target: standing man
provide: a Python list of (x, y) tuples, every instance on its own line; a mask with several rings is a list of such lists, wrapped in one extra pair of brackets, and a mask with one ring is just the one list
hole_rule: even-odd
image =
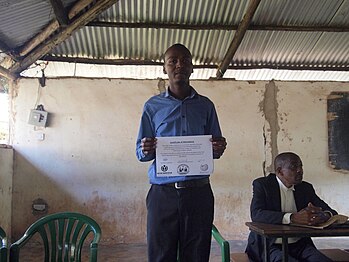
[(181, 262), (208, 262), (209, 258), (211, 242), (211, 233), (214, 211), (214, 198), (209, 181), (209, 176), (188, 176), (156, 177), (156, 137), (206, 135), (212, 135), (212, 140), (213, 155), (215, 159), (220, 158), (226, 147), (226, 141), (222, 136), (214, 104), (208, 98), (198, 94), (189, 83), (189, 78), (193, 70), (192, 57), (190, 52), (184, 45), (176, 44), (167, 49), (164, 55), (163, 73), (168, 74), (169, 86), (165, 92), (151, 98), (145, 103), (141, 120), (136, 146), (137, 158), (141, 161), (153, 161), (149, 168), (148, 173), (151, 186), (147, 196), (146, 202), (148, 214), (147, 223), (148, 262), (177, 262), (177, 251)]
[[(253, 182), (253, 196), (251, 204), (251, 217), (253, 222), (267, 223), (272, 224), (287, 224), (294, 223), (312, 225), (316, 225), (325, 222), (333, 215), (338, 213), (329, 207), (328, 204), (318, 197), (313, 187), (310, 183), (303, 181), (303, 166), (300, 157), (294, 153), (290, 152), (286, 152), (278, 155), (274, 161), (275, 174), (270, 174), (266, 177), (257, 178)], [(289, 238), (289, 256), (288, 261), (293, 262), (297, 261), (312, 262), (325, 262), (332, 261), (315, 248), (314, 244), (310, 237), (305, 237), (301, 238)], [(261, 237), (252, 231), (249, 236), (246, 251), (251, 261), (264, 261), (263, 241)], [(274, 262), (278, 261), (282, 262), (282, 250), (281, 239), (274, 239), (269, 239), (270, 257), (270, 261)]]

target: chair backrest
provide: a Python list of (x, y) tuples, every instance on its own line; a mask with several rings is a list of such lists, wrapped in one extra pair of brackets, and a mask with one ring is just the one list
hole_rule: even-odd
[(0, 227), (0, 258), (0, 262), (6, 262), (7, 260), (7, 249), (8, 251), (7, 244), (7, 237), (5, 231)]
[(62, 212), (48, 215), (38, 220), (31, 225), (20, 239), (12, 244), (10, 248), (10, 262), (18, 262), (20, 250), (25, 244), (30, 239), (37, 233), (40, 235), (43, 243), (45, 254), (45, 262), (81, 262), (81, 252), (85, 240), (90, 233), (92, 234), (93, 238), (90, 244), (90, 250), (89, 261), (93, 262), (97, 261), (97, 250), (101, 235), (101, 230), (99, 225), (91, 218), (83, 214), (71, 212)]

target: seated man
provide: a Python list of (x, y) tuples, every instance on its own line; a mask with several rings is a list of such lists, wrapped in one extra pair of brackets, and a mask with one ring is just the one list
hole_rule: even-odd
[[(325, 222), (333, 215), (338, 213), (329, 207), (323, 200), (318, 197), (312, 185), (308, 182), (302, 181), (303, 177), (302, 161), (299, 156), (291, 152), (286, 152), (278, 155), (274, 161), (275, 174), (270, 174), (266, 177), (257, 178), (253, 182), (253, 197), (251, 203), (250, 209), (252, 221), (256, 222), (276, 224), (288, 224), (293, 223), (315, 225)], [(301, 238), (289, 238), (289, 256), (288, 261), (310, 261), (319, 262), (331, 260), (317, 250), (313, 242), (310, 237), (305, 237)], [(251, 261), (264, 261), (263, 242), (262, 237), (252, 231), (249, 236), (246, 251)], [(281, 239), (269, 239), (270, 251), (270, 262), (282, 261), (282, 250)]]

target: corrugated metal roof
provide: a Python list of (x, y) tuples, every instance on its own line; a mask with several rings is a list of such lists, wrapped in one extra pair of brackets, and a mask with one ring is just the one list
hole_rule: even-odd
[(145, 1), (139, 0), (127, 0), (123, 1), (120, 1), (111, 8), (101, 14), (97, 20), (113, 22), (164, 22), (199, 24), (238, 24), (246, 10), (248, 1), (214, 0), (193, 0), (189, 1), (171, 0), (164, 1), (160, 0)]
[[(79, 53), (79, 56), (88, 58), (111, 59), (144, 59), (156, 62), (169, 45), (178, 42), (186, 44), (193, 54), (195, 64), (218, 64), (223, 58), (234, 36), (235, 31), (215, 30), (193, 30), (141, 28), (84, 27), (63, 44), (54, 49), (53, 54), (57, 56), (77, 56), (77, 47), (86, 42), (87, 48), (79, 48), (87, 53)], [(292, 64), (313, 65), (344, 65), (348, 60), (349, 34), (340, 32), (290, 32), (268, 31), (248, 31), (232, 62), (239, 66), (248, 65), (288, 65)], [(248, 1), (133, 1), (129, 0), (120, 2), (99, 16), (98, 20), (112, 22), (161, 22), (190, 23), (195, 25), (214, 24), (226, 24), (237, 25), (246, 11)], [(349, 23), (344, 19), (349, 16), (347, 11), (339, 12), (348, 6), (347, 1), (278, 1), (262, 1), (253, 20), (252, 24), (283, 25), (308, 25), (329, 24), (336, 19), (336, 15), (341, 16), (341, 22)]]
[[(1, 0), (0, 5), (0, 35), (1, 41), (5, 42), (9, 46), (19, 47), (29, 40), (41, 30), (55, 17), (51, 6), (48, 1), (39, 0)], [(62, 1), (66, 7), (70, 5), (76, 0), (66, 0)]]
[[(246, 13), (250, 0), (193, 0), (189, 1), (177, 0), (154, 0), (150, 1), (136, 0), (120, 0), (110, 8), (100, 14), (94, 21), (114, 23), (148, 23), (149, 28), (131, 28), (126, 25), (117, 27), (111, 25), (99, 26), (86, 26), (76, 31), (66, 40), (50, 51), (49, 55), (57, 59), (73, 58), (74, 59), (83, 58), (99, 60), (99, 63), (107, 63), (112, 60), (121, 59), (161, 62), (163, 54), (167, 47), (177, 42), (185, 44), (192, 52), (194, 65), (214, 67), (221, 63), (228, 49), (235, 34), (236, 28)], [(349, 71), (349, 0), (263, 0), (258, 7), (250, 26), (334, 26), (348, 28), (343, 32), (296, 31), (258, 30), (248, 30), (244, 37), (231, 62), (232, 68), (294, 68), (298, 69), (307, 68), (333, 68), (337, 70)], [(11, 47), (18, 48), (45, 27), (54, 16), (48, 1), (24, 0), (5, 1), (6, 5), (0, 5), (0, 36), (2, 41)], [(167, 24), (171, 25), (196, 26), (198, 29), (164, 28), (151, 28), (153, 24)], [(226, 25), (231, 26), (231, 30), (199, 28), (203, 26), (218, 26)], [(215, 76), (215, 68), (202, 70), (202, 77)], [(262, 72), (248, 74), (248, 78), (268, 75), (273, 70), (266, 70)], [(66, 7), (71, 6), (79, 1), (73, 0), (62, 1)], [(224, 78), (230, 77), (231, 72), (237, 70), (229, 70), (225, 73)], [(289, 73), (288, 77), (298, 75)], [(239, 75), (247, 75), (246, 71)]]
[[(221, 61), (233, 37), (232, 31), (195, 30), (195, 31), (188, 30), (141, 28), (110, 28), (84, 27), (63, 43), (54, 49), (52, 53), (56, 56), (76, 56), (78, 47), (86, 53), (79, 53), (79, 56), (87, 58), (112, 59), (141, 59), (153, 61), (159, 61), (167, 47), (178, 42), (184, 43), (191, 51), (193, 55), (193, 60), (195, 64), (215, 64)], [(86, 48), (81, 48), (82, 44), (86, 44)], [(194, 43), (202, 43), (198, 46)]]
[(240, 46), (238, 51), (233, 60), (237, 65), (248, 64), (256, 64), (262, 61), (266, 65), (293, 65), (332, 66), (341, 66), (348, 65), (349, 51), (349, 34), (345, 34), (336, 32), (288, 32), (254, 31), (252, 32), (247, 32)]
[(326, 0), (294, 0), (290, 1), (284, 0), (270, 0), (266, 1), (262, 1), (257, 10), (253, 18), (253, 24), (262, 24), (295, 25), (326, 25), (331, 24), (348, 25), (349, 20), (345, 18), (349, 18), (348, 10), (349, 6), (349, 2), (344, 0), (334, 0), (330, 1)]

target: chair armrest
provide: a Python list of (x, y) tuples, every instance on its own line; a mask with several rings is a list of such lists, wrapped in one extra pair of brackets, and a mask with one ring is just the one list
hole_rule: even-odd
[(3, 262), (7, 261), (7, 254), (8, 250), (7, 247), (2, 246), (0, 249), (0, 261), (5, 261)]
[(230, 246), (228, 241), (224, 239), (218, 230), (215, 226), (216, 225), (212, 225), (212, 235), (219, 245), (221, 250), (222, 262), (230, 262)]
[(7, 239), (5, 231), (0, 227), (0, 261), (7, 261), (7, 257), (8, 247)]
[(18, 262), (19, 260), (19, 255), (20, 249), (32, 236), (33, 235), (28, 235), (26, 232), (22, 237), (10, 245), (9, 251), (10, 249), (10, 254), (11, 262)]

